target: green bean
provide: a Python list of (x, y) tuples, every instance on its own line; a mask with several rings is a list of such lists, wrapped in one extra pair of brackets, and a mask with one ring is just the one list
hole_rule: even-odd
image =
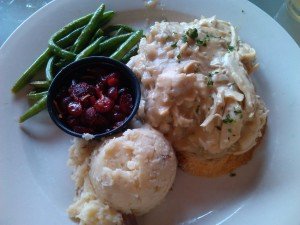
[(59, 60), (59, 61), (55, 63), (55, 68), (56, 66), (59, 70), (60, 69), (66, 66), (72, 62), (73, 61), (67, 61), (63, 59)]
[(64, 59), (72, 61), (70, 60), (73, 60), (76, 56), (77, 55), (69, 51), (63, 49), (58, 46), (58, 45), (55, 44), (50, 46), (49, 47), (54, 55), (56, 55)]
[(93, 15), (89, 22), (83, 30), (81, 34), (76, 41), (74, 45), (75, 45), (74, 52), (76, 54), (83, 50), (90, 41), (92, 37), (95, 33), (98, 27), (99, 22), (103, 19), (103, 14), (105, 9), (105, 5), (103, 4), (100, 5), (100, 6)]
[(28, 69), (20, 76), (12, 88), (12, 92), (16, 93), (19, 91), (28, 84), (28, 83), (43, 66), (44, 66), (51, 55), (51, 51), (48, 49), (42, 53)]
[(119, 28), (115, 34), (115, 35), (119, 35), (127, 33), (125, 29), (122, 27), (120, 28)]
[(81, 33), (84, 28), (84, 27), (85, 26), (81, 27), (73, 31), (69, 34), (61, 39), (57, 41), (57, 45), (63, 48), (68, 47), (70, 45), (74, 44), (74, 43), (77, 39)]
[(129, 51), (121, 60), (121, 62), (126, 63), (130, 60), (130, 58), (136, 55), (138, 51), (138, 45), (137, 45)]
[(140, 40), (143, 34), (142, 30), (138, 30), (131, 34), (131, 35), (115, 52), (109, 57), (116, 60), (121, 60), (129, 50), (133, 48)]
[(41, 111), (46, 108), (47, 102), (47, 95), (45, 95), (39, 100), (24, 113), (19, 119), (19, 123), (21, 123), (32, 117), (37, 114)]
[[(99, 21), (98, 27), (100, 27), (100, 28), (105, 25), (111, 20), (115, 13), (114, 11), (107, 11), (103, 13), (103, 17), (100, 22)], [(73, 45), (70, 51), (73, 52), (74, 52), (75, 46), (76, 45)], [(95, 37), (95, 39), (90, 42), (92, 42), (96, 39)], [(96, 34), (95, 34), (93, 38), (94, 38)]]
[(29, 84), (33, 86), (36, 88), (42, 89), (46, 89), (49, 88), (51, 82), (47, 81), (34, 81)]
[(130, 27), (126, 25), (120, 24), (116, 24), (118, 25), (111, 25), (107, 27), (103, 30), (105, 34), (110, 34), (111, 32), (119, 30), (121, 28), (125, 29), (124, 30), (124, 31), (129, 32), (133, 32), (134, 30)]
[(98, 27), (102, 27), (108, 23), (113, 17), (115, 13), (114, 11), (107, 11), (103, 13), (103, 17), (101, 21), (99, 22)]
[(99, 28), (91, 40), (90, 44), (91, 43), (93, 43), (97, 38), (102, 37), (104, 33), (102, 29), (100, 28)]
[(52, 36), (49, 41), (49, 47), (52, 53), (68, 60), (70, 60), (75, 59), (76, 55), (73, 53), (63, 49), (59, 47), (56, 43), (56, 42), (64, 37), (76, 29), (83, 26), (87, 24), (90, 19), (92, 18), (93, 14), (90, 14), (85, 16), (70, 23), (61, 29)]
[(108, 50), (112, 50), (113, 48), (117, 48), (118, 46), (119, 45), (125, 41), (130, 37), (130, 34), (124, 34), (122, 35), (116, 36), (109, 39), (103, 42), (99, 45), (99, 48), (97, 54), (102, 53)]
[[(48, 48), (42, 53), (26, 71), (21, 75), (13, 86), (12, 88), (12, 92), (16, 93), (26, 86), (29, 82), (37, 73), (45, 65), (52, 54), (51, 50)], [(66, 27), (70, 27), (73, 29), (72, 30), (76, 28), (81, 26), (86, 25), (92, 16), (92, 14), (83, 17), (69, 24), (63, 29), (67, 29)], [(65, 32), (57, 39), (62, 39), (63, 37), (67, 38), (61, 41), (63, 42), (59, 44), (61, 45), (66, 45), (69, 43), (67, 42), (72, 42), (72, 37), (74, 36), (70, 36), (67, 34), (70, 32)], [(107, 14), (111, 17), (111, 12)], [(68, 35), (69, 37), (64, 37)], [(71, 30), (69, 28), (68, 31)]]
[(47, 81), (51, 82), (53, 80), (54, 74), (54, 69), (55, 63), (54, 65), (55, 58), (53, 55), (48, 61), (47, 65), (46, 66), (45, 72), (46, 78)]
[(31, 100), (36, 101), (40, 99), (45, 95), (47, 95), (48, 91), (38, 92), (33, 91), (33, 92), (28, 93), (27, 96), (29, 100)]
[(97, 48), (101, 42), (106, 38), (104, 37), (100, 37), (97, 39), (91, 44), (80, 53), (77, 56), (75, 61), (76, 61), (83, 58), (90, 56), (96, 52)]

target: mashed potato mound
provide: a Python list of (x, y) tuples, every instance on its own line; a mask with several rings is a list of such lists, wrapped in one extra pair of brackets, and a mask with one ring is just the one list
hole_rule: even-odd
[(73, 203), (68, 210), (69, 216), (81, 225), (120, 225), (124, 223), (122, 213), (127, 214), (142, 215), (160, 203), (166, 195), (173, 184), (176, 174), (177, 162), (172, 148), (168, 142), (161, 133), (145, 125), (144, 127), (125, 131), (121, 136), (108, 139), (102, 142), (94, 140), (87, 141), (83, 139), (76, 139), (70, 149), (70, 155), (69, 164), (73, 170), (72, 178), (75, 182), (76, 190), (76, 196)]
[(177, 164), (175, 156), (170, 145), (161, 133), (149, 128), (128, 130), (120, 137), (111, 139), (102, 145), (91, 160), (91, 168), (89, 174), (91, 182), (97, 195), (103, 202), (107, 202), (110, 206), (124, 213), (138, 215), (144, 214), (157, 205), (162, 201), (170, 189), (175, 177)]

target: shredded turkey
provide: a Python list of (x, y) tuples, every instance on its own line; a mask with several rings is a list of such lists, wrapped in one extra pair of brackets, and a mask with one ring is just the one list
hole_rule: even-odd
[(189, 151), (202, 157), (209, 158), (221, 157), (225, 154), (241, 154), (249, 150), (256, 145), (257, 140), (262, 134), (262, 129), (265, 125), (268, 111), (263, 102), (256, 93), (250, 75), (257, 67), (255, 60), (255, 50), (247, 44), (240, 41), (235, 29), (230, 23), (212, 18), (202, 18), (189, 23), (165, 22), (157, 22), (151, 27), (148, 35), (140, 41), (138, 55), (132, 58), (128, 63), (141, 82), (143, 95), (138, 115), (140, 119), (162, 132), (172, 144), (176, 151)]

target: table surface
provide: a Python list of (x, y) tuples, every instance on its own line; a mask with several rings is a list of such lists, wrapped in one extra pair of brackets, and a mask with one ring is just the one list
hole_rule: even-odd
[[(4, 42), (15, 29), (26, 19), (37, 10), (48, 3), (52, 0), (0, 0), (0, 47)], [(284, 14), (285, 9), (283, 6), (285, 0), (249, 0), (278, 21), (290, 34), (300, 45), (300, 35), (299, 28), (300, 24), (293, 24), (288, 19), (288, 15)]]

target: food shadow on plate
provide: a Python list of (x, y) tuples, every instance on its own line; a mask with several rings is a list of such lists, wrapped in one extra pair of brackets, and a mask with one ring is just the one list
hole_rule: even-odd
[(56, 142), (63, 139), (66, 139), (67, 135), (56, 126), (51, 120), (49, 116), (47, 111), (45, 110), (23, 124), (20, 124), (20, 128), (22, 131), (26, 136), (34, 141), (38, 142), (42, 142), (46, 144), (49, 143)]
[(139, 225), (149, 225), (153, 224), (160, 225), (172, 225), (178, 224), (182, 225), (199, 224), (217, 224), (228, 219), (246, 205), (247, 203), (255, 193), (263, 179), (266, 165), (266, 158), (268, 154), (268, 132), (266, 128), (265, 136), (255, 151), (252, 160), (232, 173), (216, 178), (206, 178), (193, 176), (184, 172), (178, 168), (176, 179), (172, 189), (169, 193), (164, 201), (157, 207), (147, 214), (138, 218)]

